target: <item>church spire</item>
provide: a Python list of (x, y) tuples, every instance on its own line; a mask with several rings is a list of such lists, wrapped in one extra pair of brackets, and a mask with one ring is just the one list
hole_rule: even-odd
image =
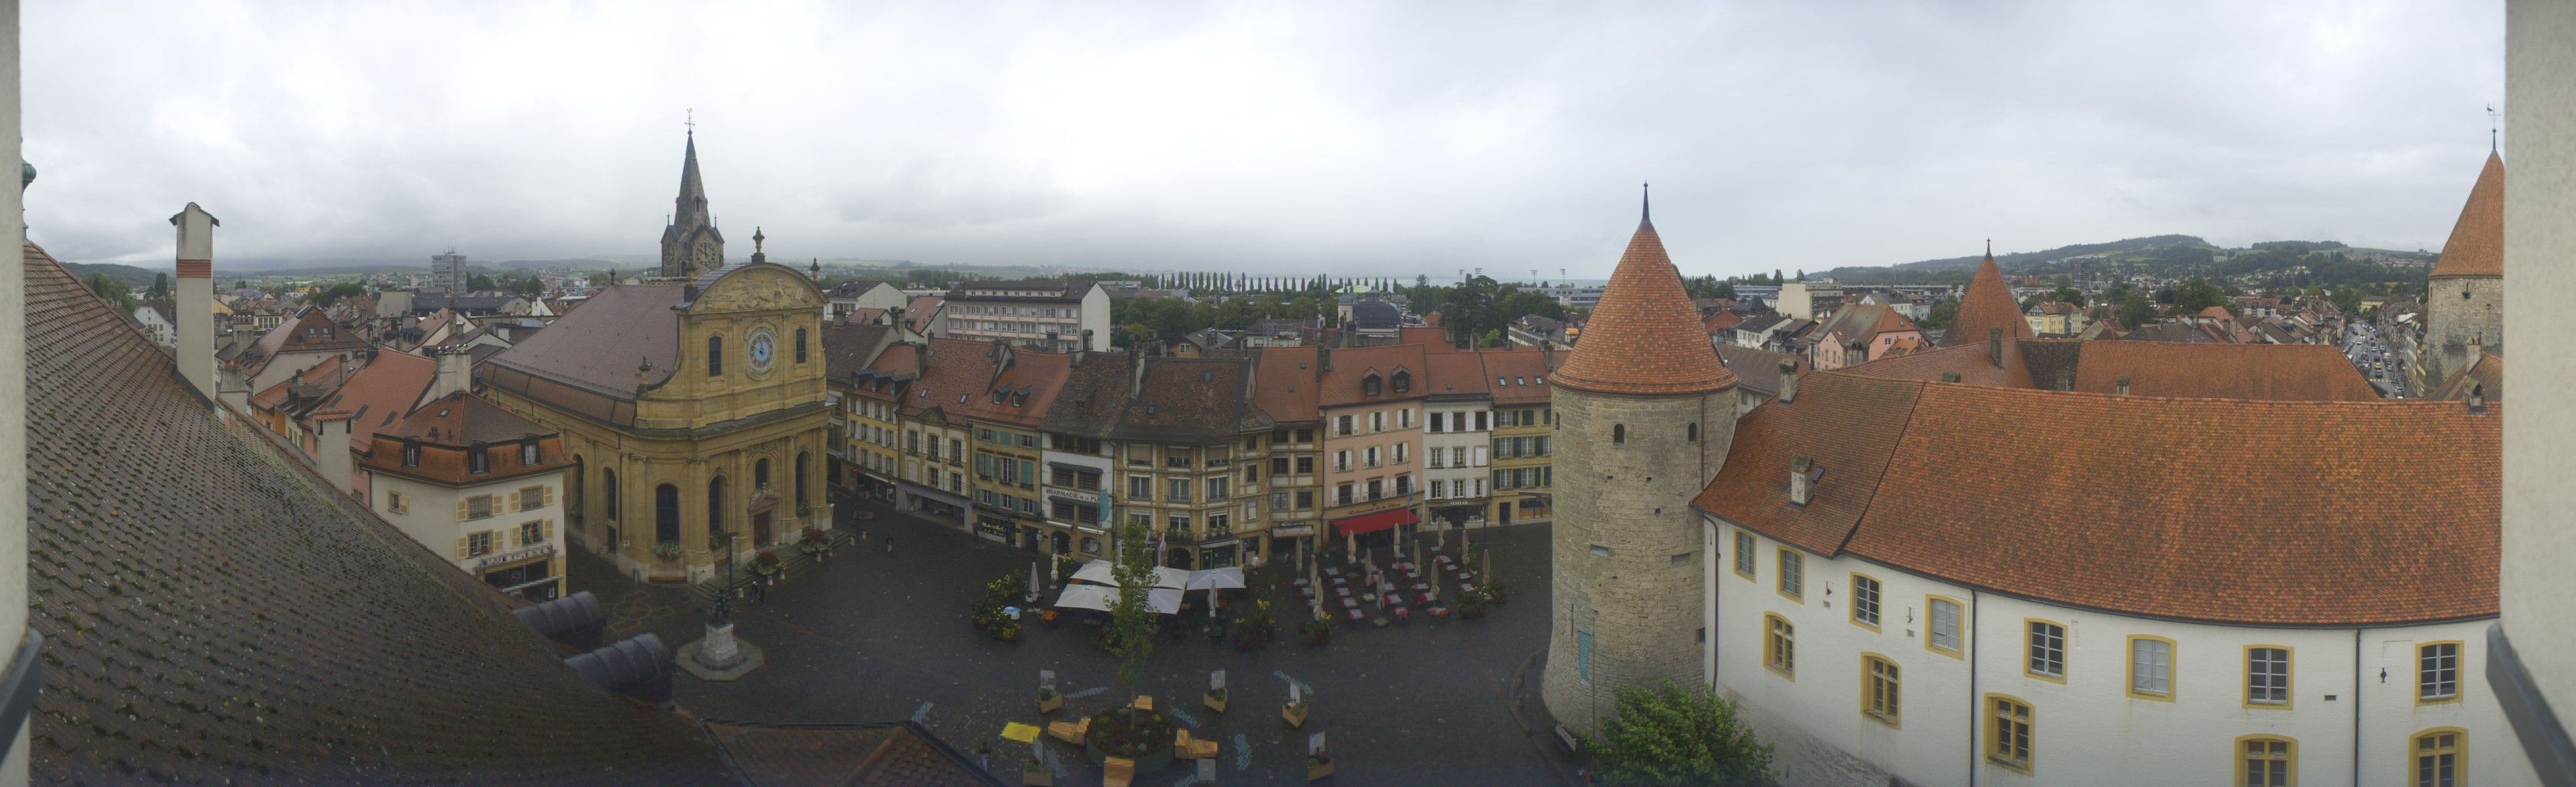
[(1639, 226), (1640, 231), (1652, 231), (1651, 216), (1651, 204), (1650, 183), (1641, 183), (1641, 222)]
[(686, 139), (680, 186), (673, 213), (662, 240), (662, 276), (676, 278), (690, 277), (723, 266), (723, 238), (712, 222), (694, 143), (693, 118)]

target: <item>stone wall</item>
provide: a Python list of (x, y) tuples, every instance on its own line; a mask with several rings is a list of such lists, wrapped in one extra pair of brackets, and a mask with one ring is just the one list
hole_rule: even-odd
[(2459, 370), (2474, 364), (2481, 350), (2501, 347), (2503, 340), (2503, 282), (2500, 277), (2460, 276), (2429, 280), (2426, 304), (2426, 332), (2421, 351), (2422, 385), (2427, 387), (2438, 385)]
[[(1594, 394), (1558, 386), (1552, 395), (1557, 421), (1555, 466), (1557, 503), (1552, 541), (1552, 649), (1541, 691), (1551, 714), (1572, 729), (1589, 730), (1596, 711), (1608, 712), (1612, 687), (1661, 681), (1703, 682), (1703, 530), (1689, 502), (1722, 465), (1734, 430), (1737, 396), (1732, 388), (1701, 395), (1649, 398)], [(1577, 630), (1591, 632), (1590, 685), (1583, 681)]]

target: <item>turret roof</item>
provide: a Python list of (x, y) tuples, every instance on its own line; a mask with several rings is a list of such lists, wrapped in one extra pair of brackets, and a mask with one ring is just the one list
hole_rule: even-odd
[(2464, 276), (2501, 277), (2504, 271), (2503, 230), (2504, 167), (2499, 155), (2492, 153), (2485, 162), (2459, 217), (2429, 276), (2433, 277)]
[(1568, 360), (1556, 373), (1556, 382), (1567, 387), (1601, 393), (1641, 395), (1698, 394), (1734, 387), (1737, 378), (1720, 362), (1648, 215), (1643, 217)]
[(1942, 346), (1955, 346), (1987, 340), (1990, 329), (2001, 328), (2003, 338), (2033, 338), (2033, 334), (2009, 288), (2005, 282), (1989, 249), (1976, 271), (1969, 286), (1963, 294), (1952, 325), (1943, 339)]

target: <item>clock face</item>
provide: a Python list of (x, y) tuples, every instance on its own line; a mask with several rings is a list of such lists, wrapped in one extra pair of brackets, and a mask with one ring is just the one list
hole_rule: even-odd
[(693, 266), (699, 268), (713, 268), (718, 266), (720, 262), (715, 245), (710, 241), (701, 241), (697, 246)]
[(770, 367), (774, 356), (774, 337), (767, 328), (757, 330), (752, 336), (749, 345), (749, 356), (753, 370), (766, 372)]

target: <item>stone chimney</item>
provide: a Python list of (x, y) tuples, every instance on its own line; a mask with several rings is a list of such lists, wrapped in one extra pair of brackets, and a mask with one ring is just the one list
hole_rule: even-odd
[(431, 386), (423, 395), (422, 402), (434, 401), (456, 392), (471, 391), (472, 357), (461, 349), (435, 354), (436, 366)]
[(1783, 404), (1793, 403), (1798, 391), (1798, 379), (1796, 375), (1796, 361), (1792, 359), (1783, 359), (1779, 362), (1780, 382), (1779, 401)]
[(1091, 350), (1094, 338), (1094, 331), (1090, 329), (1082, 329), (1080, 336), (1080, 343), (1069, 359), (1069, 365), (1073, 367), (1079, 367)]
[(2131, 378), (2124, 376), (2117, 379), (2116, 384), (2116, 392), (2120, 395), (2129, 395), (2131, 392)]
[(174, 318), (177, 323), (176, 358), (181, 376), (210, 403), (217, 400), (217, 384), (213, 321), (212, 230), (220, 222), (192, 201), (169, 221), (176, 227), (176, 264)]
[(350, 443), (353, 412), (335, 410), (315, 415), (316, 427), (314, 458), (316, 472), (345, 494), (354, 492), (354, 454)]
[(2484, 414), (2488, 410), (2482, 384), (2473, 384), (2467, 403), (2470, 412), (2474, 414)]
[(2001, 359), (2002, 355), (2001, 338), (2004, 329), (1997, 327), (1991, 327), (1987, 331), (1988, 335), (1987, 340), (1990, 362), (1998, 368), (2002, 367)]
[(1801, 455), (1793, 457), (1790, 468), (1789, 489), (1790, 502), (1794, 505), (1803, 506), (1809, 502), (1811, 493), (1811, 479), (1810, 472), (1813, 467), (1813, 460), (1809, 457)]

